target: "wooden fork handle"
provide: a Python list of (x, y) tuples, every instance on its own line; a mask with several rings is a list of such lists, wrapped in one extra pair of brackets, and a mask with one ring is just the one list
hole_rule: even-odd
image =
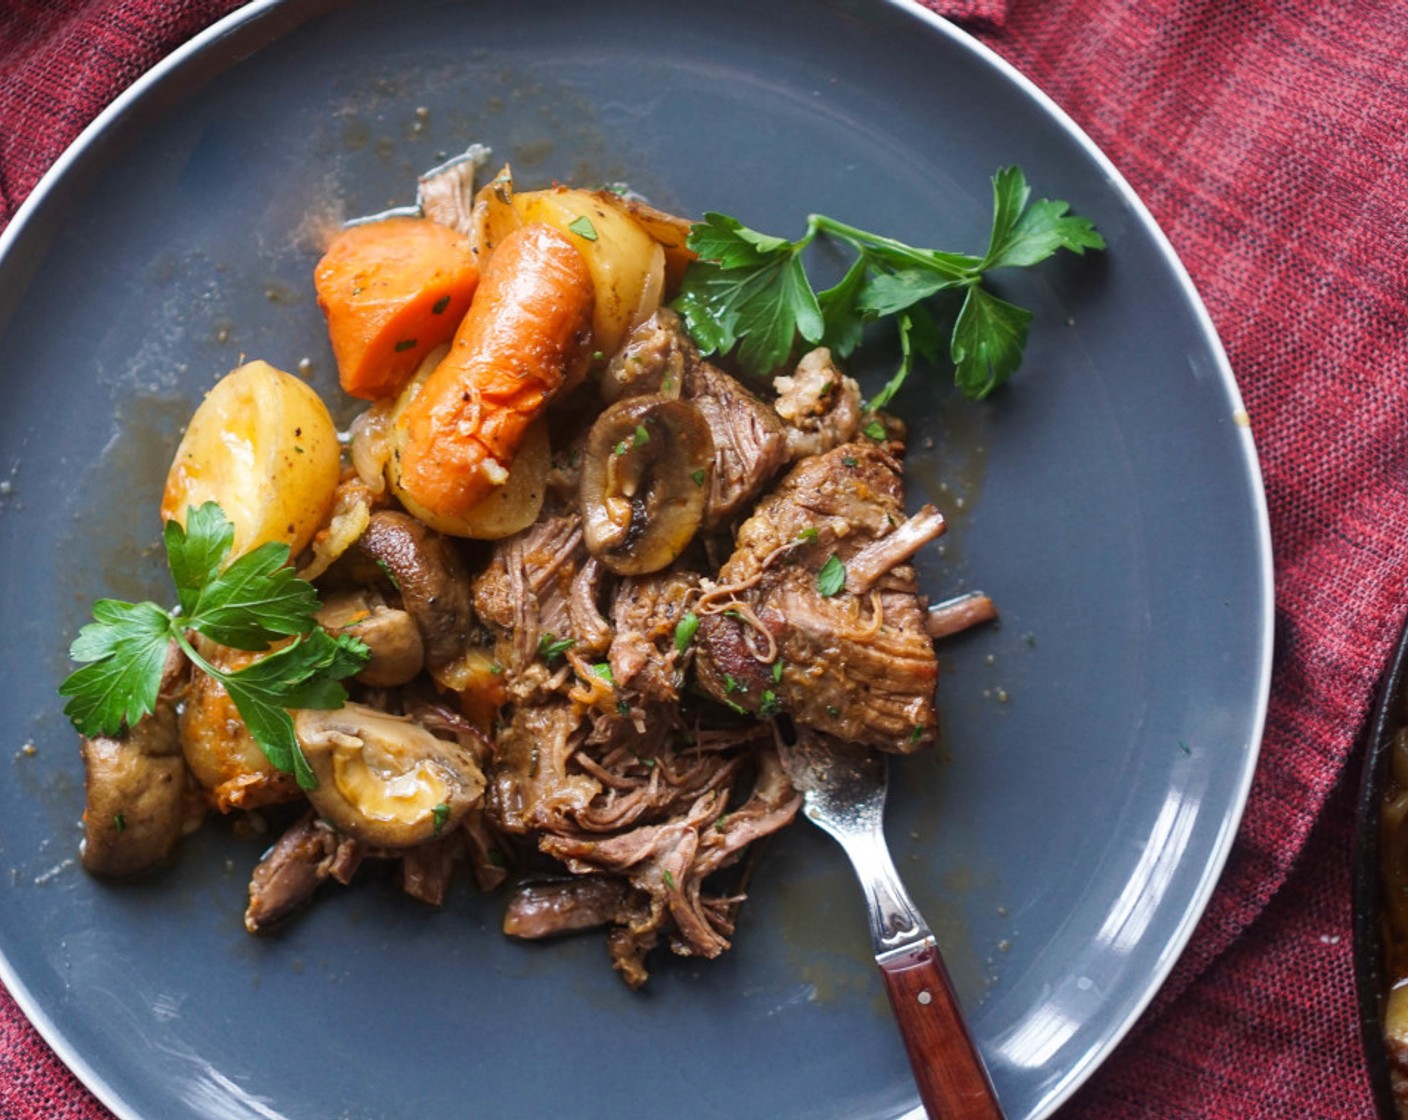
[(931, 940), (910, 948), (889, 953), (877, 960), (909, 1058), (922, 1103), (931, 1120), (1003, 1120), (1003, 1113), (983, 1062), (967, 1028), (941, 957)]

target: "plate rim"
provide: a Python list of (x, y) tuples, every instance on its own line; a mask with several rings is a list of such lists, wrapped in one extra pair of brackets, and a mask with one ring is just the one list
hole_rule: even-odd
[[(961, 50), (970, 52), (1030, 101), (1088, 157), (1131, 211), (1179, 287), (1213, 363), (1213, 372), (1230, 405), (1252, 514), (1260, 591), (1259, 634), (1260, 668), (1252, 701), (1249, 741), (1243, 745), (1241, 775), (1228, 812), (1223, 816), (1197, 889), (1191, 895), (1140, 998), (1132, 1001), (1124, 1019), (1052, 1086), (1043, 1105), (1031, 1114), (1031, 1120), (1044, 1120), (1065, 1104), (1116, 1050), (1154, 1000), (1187, 947), (1222, 878), (1250, 798), (1268, 717), (1273, 666), (1275, 581), (1270, 522), (1263, 474), (1239, 385), (1216, 328), (1190, 274), (1165, 231), (1133, 187), (1089, 134), (1045, 91), (993, 48), (916, 0), (865, 0), (866, 4), (895, 11), (917, 20)], [(39, 179), (0, 234), (0, 267), (4, 266), (51, 195), (74, 167), (124, 118), (190, 62), (239, 29), (281, 10), (297, 12), (299, 25), (323, 12), (346, 7), (352, 0), (249, 0), (179, 45), (124, 89), (82, 130)], [(74, 1047), (13, 968), (6, 954), (0, 951), (0, 977), (17, 1005), (55, 1055), (103, 1105), (122, 1120), (141, 1120), (118, 1091)], [(923, 1120), (922, 1107), (903, 1114), (898, 1120)]]
[[(1238, 419), (1247, 416), (1245, 403), (1221, 338), (1185, 264), (1148, 206), (1091, 136), (1045, 91), (994, 49), (915, 0), (882, 0), (885, 5), (911, 13), (974, 52), (1034, 102), (1105, 174), (1109, 183), (1135, 213), (1177, 281), (1214, 360), (1216, 374), (1229, 399), (1253, 506), (1264, 600), (1260, 612), (1261, 669), (1257, 685), (1256, 706), (1233, 812), (1225, 817), (1205, 873), (1168, 945), (1168, 949), (1140, 1000), (1134, 1002), (1125, 1021), (1107, 1037), (1105, 1046), (1091, 1051), (1069, 1071), (1031, 1120), (1043, 1120), (1062, 1106), (1115, 1051), (1154, 1000), (1182, 956), (1221, 879), (1247, 807), (1261, 751), (1269, 709), (1273, 662), (1275, 610), (1275, 577), (1269, 512), (1263, 476), (1250, 421)], [(923, 1120), (923, 1109), (910, 1111), (902, 1120)]]

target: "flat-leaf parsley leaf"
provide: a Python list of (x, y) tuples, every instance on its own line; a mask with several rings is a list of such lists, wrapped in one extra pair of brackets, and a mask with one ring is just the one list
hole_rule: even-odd
[[(303, 789), (315, 785), (313, 773), (297, 742), (288, 709), (341, 707), (347, 696), (339, 681), (359, 670), (370, 656), (365, 644), (347, 635), (334, 637), (319, 627), (315, 617), (319, 604), (316, 590), (289, 567), (289, 546), (270, 542), (225, 564), (233, 543), (233, 527), (217, 504), (211, 502), (188, 511), (185, 528), (175, 521), (166, 523), (164, 542), (179, 605), (167, 611), (152, 602), (132, 603), (103, 598), (94, 604), (92, 622), (83, 626), (70, 648), (71, 659), (82, 664), (61, 683), (59, 693), (69, 698), (64, 712), (83, 736), (119, 734), (155, 709), (168, 648), (174, 641), (198, 669), (222, 683), (262, 751), (278, 769), (295, 774)], [(189, 634), (198, 632), (217, 644), (249, 652), (268, 651), (276, 642), (286, 644), (234, 671), (216, 668), (193, 647)]]
[[(1030, 189), (1020, 168), (1007, 166), (993, 176), (993, 217), (988, 246), (982, 257), (920, 248), (853, 227), (824, 215), (810, 214), (803, 237), (793, 241), (754, 231), (730, 216), (711, 212), (692, 228), (687, 243), (699, 256), (687, 269), (675, 306), (703, 353), (734, 353), (744, 372), (760, 378), (771, 374), (787, 361), (798, 341), (828, 346), (838, 357), (847, 357), (859, 346), (866, 325), (883, 317), (896, 320), (902, 358), (894, 375), (869, 404), (876, 409), (886, 404), (904, 383), (917, 358), (936, 361), (943, 341), (927, 302), (947, 291), (963, 294), (948, 346), (958, 388), (969, 398), (980, 399), (1008, 380), (1020, 364), (1032, 314), (986, 291), (982, 285), (990, 269), (1033, 266), (1062, 249), (1079, 254), (1106, 244), (1089, 220), (1070, 213), (1066, 201), (1030, 200)], [(819, 294), (811, 287), (801, 255), (819, 234), (848, 245), (858, 254), (840, 282)]]

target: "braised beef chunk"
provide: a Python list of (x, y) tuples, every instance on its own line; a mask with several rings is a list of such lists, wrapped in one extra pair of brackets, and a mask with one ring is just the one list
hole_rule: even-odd
[(515, 705), (500, 728), (496, 745), (497, 760), (489, 790), (489, 810), (495, 826), (509, 834), (525, 834), (535, 830), (568, 827), (573, 811), (585, 808), (602, 788), (596, 779), (569, 765), (585, 734), (580, 715), (571, 702), (563, 699)]
[(254, 868), (249, 889), (250, 900), (245, 915), (245, 928), (252, 933), (266, 932), (307, 903), (321, 884), (329, 879), (345, 884), (350, 881), (363, 857), (363, 847), (356, 841), (340, 835), (310, 811), (290, 827)]
[(865, 439), (801, 461), (739, 529), (735, 551), (719, 572), (719, 585), (700, 598), (701, 623), (696, 670), (701, 685), (724, 704), (760, 715), (785, 713), (797, 722), (845, 740), (906, 753), (933, 741), (938, 723), (933, 700), (938, 667), (909, 557), (942, 530), (942, 518), (930, 507), (909, 519), (904, 515), (901, 464), (888, 448)]
[(627, 900), (632, 888), (624, 879), (596, 874), (544, 881), (531, 880), (518, 884), (510, 893), (503, 921), (503, 933), (523, 939), (539, 939), (621, 923), (627, 920)]
[(680, 664), (684, 651), (676, 642), (676, 633), (687, 610), (688, 600), (699, 586), (699, 577), (693, 572), (672, 569), (654, 575), (628, 578), (622, 582), (611, 607), (614, 636), (610, 644), (609, 662), (616, 686), (636, 702), (676, 702), (681, 674)]
[(715, 455), (704, 519), (705, 527), (726, 526), (744, 511), (788, 460), (786, 430), (774, 409), (747, 390), (740, 382), (702, 359), (686, 369), (684, 394), (703, 414), (714, 441)]

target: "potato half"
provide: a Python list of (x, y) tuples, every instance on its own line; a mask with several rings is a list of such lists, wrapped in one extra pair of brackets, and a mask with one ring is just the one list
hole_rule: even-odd
[(271, 540), (287, 543), (295, 556), (304, 549), (329, 514), (340, 472), (340, 451), (336, 429), (328, 410), (316, 392), (304, 382), (261, 361), (253, 361), (225, 375), (206, 396), (192, 418), (169, 471), (161, 504), (162, 521), (175, 520), (184, 525), (188, 509), (212, 501), (218, 503), (236, 530), (231, 559)]
[(665, 249), (630, 216), (588, 191), (556, 187), (550, 189), (512, 194), (512, 205), (522, 222), (543, 222), (568, 235), (587, 263), (594, 285), (593, 334), (597, 348), (608, 358), (619, 349), (629, 329), (655, 312), (664, 289)]

